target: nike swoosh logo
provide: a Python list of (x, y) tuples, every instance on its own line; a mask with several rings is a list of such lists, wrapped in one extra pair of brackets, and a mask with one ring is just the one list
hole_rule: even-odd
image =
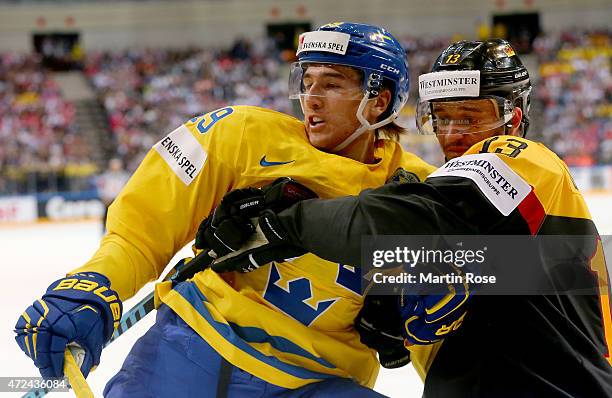
[(288, 164), (294, 162), (295, 160), (281, 162), (267, 161), (266, 159), (266, 155), (265, 155), (261, 158), (260, 163), (260, 165), (263, 167), (275, 166), (279, 165)]

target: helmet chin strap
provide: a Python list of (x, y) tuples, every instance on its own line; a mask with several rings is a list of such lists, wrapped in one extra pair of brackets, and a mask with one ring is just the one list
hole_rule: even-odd
[(373, 98), (368, 98), (367, 93), (362, 99), (357, 110), (356, 114), (357, 118), (361, 124), (356, 130), (339, 144), (333, 148), (332, 148), (330, 152), (335, 153), (346, 148), (348, 146), (358, 138), (364, 133), (371, 130), (374, 130), (392, 122), (398, 115), (397, 112), (392, 112), (390, 116), (381, 121), (371, 125), (365, 117), (364, 118), (363, 112), (368, 101), (373, 100)]

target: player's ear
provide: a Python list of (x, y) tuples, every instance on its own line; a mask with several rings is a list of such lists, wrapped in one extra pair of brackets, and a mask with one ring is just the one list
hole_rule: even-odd
[(520, 107), (515, 107), (514, 110), (514, 114), (512, 118), (508, 124), (512, 126), (509, 129), (508, 135), (521, 136), (521, 131), (520, 126), (522, 119), (522, 111)]
[(391, 99), (391, 94), (390, 90), (383, 89), (380, 94), (373, 99), (373, 103), (370, 109), (370, 115), (374, 121), (377, 121), (379, 116), (383, 114), (387, 109), (390, 105)]

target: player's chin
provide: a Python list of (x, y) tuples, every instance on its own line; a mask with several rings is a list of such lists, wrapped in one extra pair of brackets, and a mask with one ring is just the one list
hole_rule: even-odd
[(446, 160), (450, 160), (461, 156), (467, 151), (468, 147), (453, 146), (453, 147), (448, 148), (444, 148), (444, 152), (445, 158)]
[(327, 134), (324, 132), (313, 132), (307, 130), (307, 134), (309, 141), (311, 145), (320, 150), (327, 152), (334, 148), (337, 144), (333, 138), (335, 138), (331, 134)]

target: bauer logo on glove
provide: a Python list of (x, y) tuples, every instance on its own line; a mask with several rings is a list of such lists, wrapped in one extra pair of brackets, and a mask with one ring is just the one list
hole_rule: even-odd
[(53, 282), (42, 297), (25, 310), (15, 325), (16, 340), (21, 349), (32, 359), (43, 377), (63, 377), (65, 347), (74, 342), (84, 349), (85, 353), (81, 366), (81, 371), (86, 377), (91, 369), (98, 364), (104, 343), (109, 340), (121, 317), (122, 305), (117, 293), (110, 289), (110, 281), (104, 276), (97, 273), (80, 273)]

